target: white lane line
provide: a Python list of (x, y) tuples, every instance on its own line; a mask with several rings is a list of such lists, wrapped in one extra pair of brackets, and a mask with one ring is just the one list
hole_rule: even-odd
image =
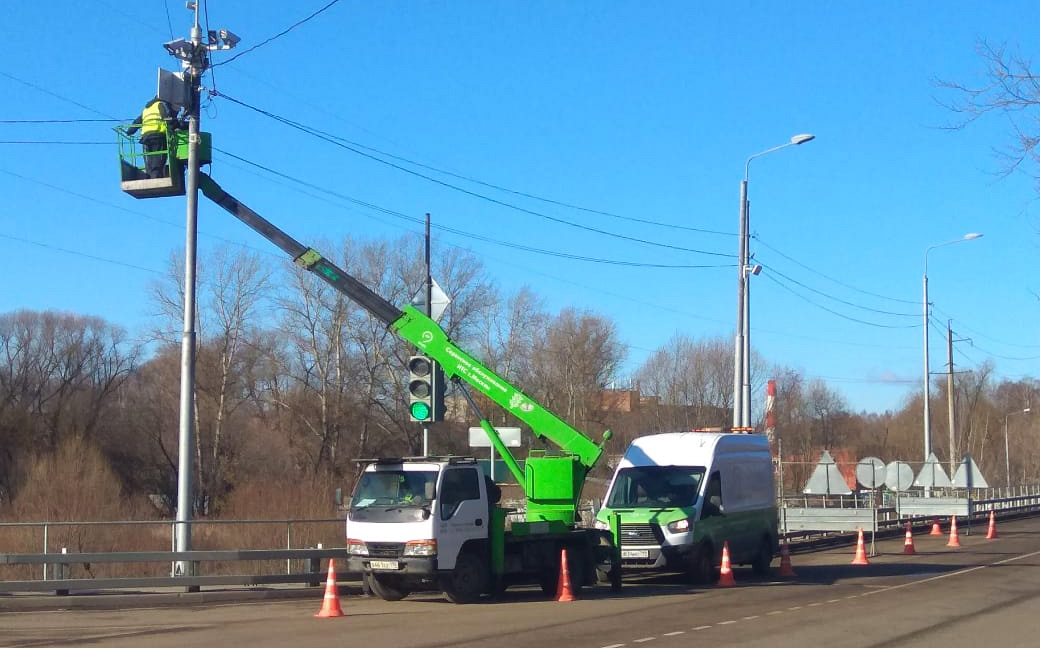
[(759, 618), (759, 615), (753, 615), (749, 616), (745, 616), (742, 620), (753, 620)]
[(828, 603), (834, 603), (839, 602), (842, 600), (840, 599), (831, 599), (826, 602)]
[(808, 603), (808, 607), (814, 607), (822, 605), (824, 603), (818, 602), (814, 602), (809, 604)]
[(673, 631), (675, 632), (664, 633), (663, 637), (664, 636), (675, 636), (680, 635), (685, 633), (685, 631)]
[(612, 644), (607, 646), (601, 647), (604, 648), (621, 648), (627, 644), (621, 643), (618, 644)]
[(718, 625), (727, 625), (736, 623), (736, 621), (734, 620), (728, 620), (726, 621), (718, 622)]
[(646, 638), (642, 638), (634, 640), (633, 643), (642, 643), (654, 640), (657, 638), (655, 637), (644, 637)]
[(767, 616), (781, 614), (783, 613), (783, 610), (775, 610), (767, 613)]
[(986, 568), (1005, 564), (1011, 562), (1040, 555), (1040, 550), (1026, 554), (1016, 556), (985, 565), (981, 565), (920, 580), (889, 587), (864, 593), (863, 596), (872, 595), (878, 593), (885, 592), (910, 586), (969, 573), (975, 571)]
[(851, 599), (856, 598), (861, 595), (857, 594), (855, 595), (851, 595), (843, 597), (846, 599)]
[(793, 607), (789, 607), (788, 610), (793, 611), (799, 610), (802, 609), (802, 606), (791, 606)]
[(712, 627), (712, 625), (703, 625), (692, 628), (695, 631), (703, 630), (708, 629)]

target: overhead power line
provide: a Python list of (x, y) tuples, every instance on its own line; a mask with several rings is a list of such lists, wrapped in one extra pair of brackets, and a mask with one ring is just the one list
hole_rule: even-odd
[[(599, 258), (539, 248), (497, 239), (438, 224), (432, 224), (432, 228), (467, 238), (518, 250), (560, 258), (604, 264), (633, 267), (673, 269), (695, 269), (732, 267), (732, 264), (712, 265), (662, 264)], [(398, 212), (303, 180), (219, 148), (213, 148), (222, 154), (271, 174), (360, 206), (402, 219), (415, 224), (420, 225), (424, 223), (423, 219)]]
[(400, 165), (319, 132), (312, 128), (231, 97), (223, 93), (216, 93), (221, 97), (305, 133), (350, 151), (360, 156), (452, 190), (513, 210), (535, 216), (560, 224), (614, 238), (667, 249), (728, 258), (733, 258), (737, 255), (690, 248), (638, 238), (585, 225), (512, 204), (456, 185)]
[(767, 269), (771, 272), (801, 287), (814, 293), (854, 308), (856, 308), (880, 314), (904, 317), (919, 317), (920, 313), (903, 313), (883, 310), (865, 306), (839, 298), (811, 287), (788, 276), (782, 273), (778, 270), (768, 265), (763, 263), (763, 267)]
[(785, 284), (770, 273), (765, 273), (763, 276), (772, 281), (784, 289), (814, 306), (843, 319), (854, 322), (878, 328), (899, 329), (904, 329), (920, 327), (920, 324), (904, 325), (890, 325), (867, 321), (849, 316), (822, 305), (797, 292)]
[(339, 2), (341, 0), (332, 0), (324, 6), (280, 32), (249, 48), (242, 51), (226, 60), (212, 64), (211, 67), (215, 67), (229, 63), (285, 35), (294, 29), (313, 19)]

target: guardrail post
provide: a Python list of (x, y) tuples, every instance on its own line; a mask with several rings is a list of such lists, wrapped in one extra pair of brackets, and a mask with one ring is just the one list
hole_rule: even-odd
[[(54, 565), (54, 580), (58, 581), (68, 579), (68, 570), (69, 566), (68, 563), (61, 562)], [(68, 589), (55, 589), (55, 595), (60, 596), (66, 596), (70, 593)], [(67, 548), (62, 546), (61, 551), (62, 554), (67, 554)]]
[[(316, 587), (320, 585), (321, 557), (314, 557), (309, 559), (309, 571), (316, 579), (308, 583), (309, 586)], [(316, 549), (323, 549), (323, 543), (318, 543)]]
[[(287, 528), (286, 531), (286, 549), (291, 551), (291, 520), (287, 520), (286, 523)], [(291, 559), (287, 557), (286, 562), (286, 573), (287, 575), (291, 574)], [(320, 543), (319, 546), (320, 549)]]
[[(46, 554), (48, 553), (48, 525), (45, 521), (43, 529), (43, 553)], [(43, 563), (43, 580), (48, 580), (48, 563)]]

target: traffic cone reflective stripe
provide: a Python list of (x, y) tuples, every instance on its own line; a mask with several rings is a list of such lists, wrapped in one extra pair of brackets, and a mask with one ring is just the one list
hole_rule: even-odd
[(933, 524), (929, 535), (934, 536), (941, 536), (942, 534), (941, 530), (940, 525), (937, 519), (933, 520)]
[(989, 519), (989, 523), (987, 532), (986, 539), (995, 539), (999, 537), (996, 529), (995, 522), (995, 511), (991, 510)]
[(956, 516), (951, 516), (951, 526), (949, 540), (946, 546), (948, 547), (955, 548), (961, 547), (959, 540), (959, 536), (957, 528)]
[(723, 587), (734, 586), (736, 585), (731, 567), (728, 545), (728, 541), (724, 541), (718, 585)]
[(908, 521), (906, 524), (905, 540), (903, 553), (907, 555), (912, 555), (916, 553), (913, 539), (911, 523)]
[(567, 559), (567, 551), (565, 547), (561, 551), (561, 563), (557, 592), (556, 601), (561, 602), (571, 602), (575, 600), (573, 594), (569, 577), (569, 571)]
[(326, 586), (322, 606), (318, 613), (313, 616), (316, 618), (321, 618), (340, 617), (345, 615), (340, 605), (335, 575), (334, 559), (330, 558)]
[(858, 537), (856, 550), (854, 558), (851, 564), (854, 565), (868, 565), (869, 563), (865, 550), (864, 535), (862, 528), (858, 528)]
[(781, 557), (778, 575), (781, 577), (792, 577), (797, 576), (792, 565), (787, 540), (785, 539), (781, 547)]

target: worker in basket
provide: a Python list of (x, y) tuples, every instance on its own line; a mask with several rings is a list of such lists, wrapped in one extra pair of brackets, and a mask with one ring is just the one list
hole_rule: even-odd
[(148, 102), (140, 114), (126, 131), (129, 136), (141, 131), (140, 140), (145, 159), (145, 170), (149, 178), (169, 177), (169, 143), (168, 132), (183, 129), (183, 125), (170, 105), (156, 96)]

